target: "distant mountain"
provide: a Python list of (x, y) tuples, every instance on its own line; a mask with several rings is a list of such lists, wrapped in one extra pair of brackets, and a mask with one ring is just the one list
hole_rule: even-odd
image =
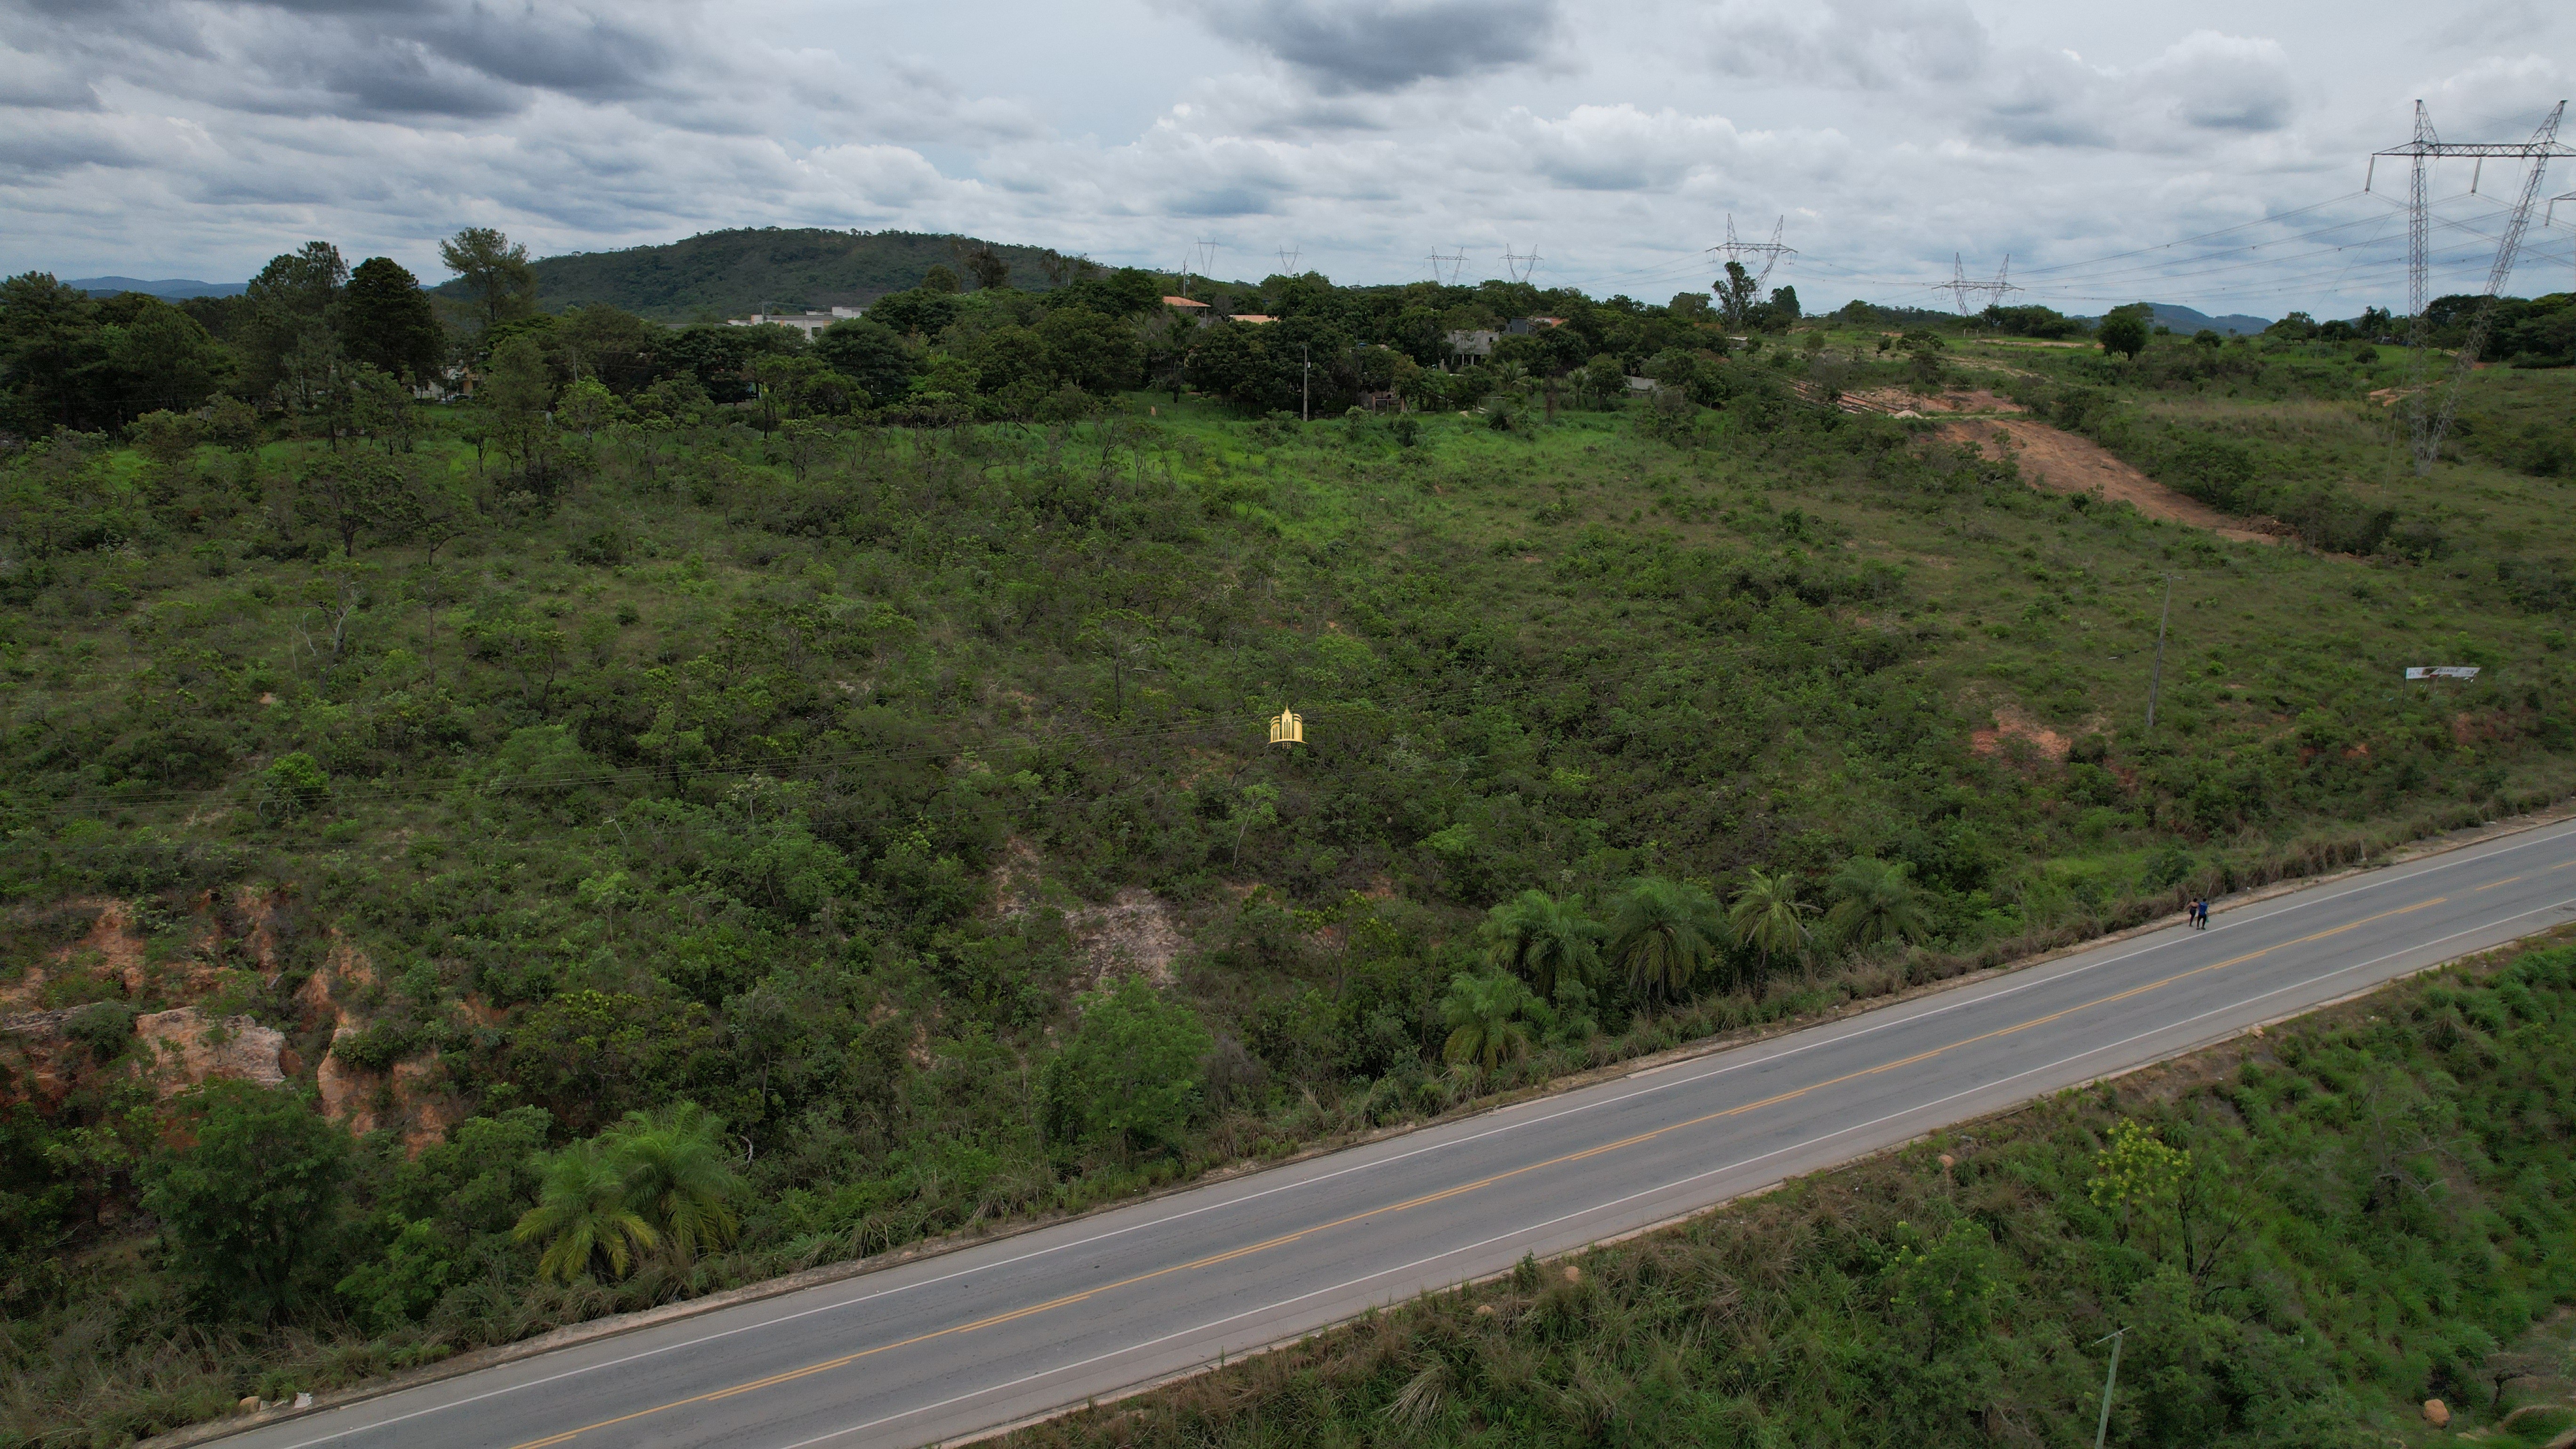
[[(2177, 304), (2147, 303), (2151, 310), (2153, 323), (2186, 336), (2206, 328), (2222, 335), (2256, 335), (2272, 324), (2271, 320), (2242, 314), (2212, 317), (2195, 309)], [(2089, 323), (2099, 323), (2100, 317), (2087, 317), (2078, 319)]]
[(2156, 303), (2151, 305), (2154, 323), (2187, 335), (2206, 328), (2222, 335), (2255, 335), (2271, 325), (2272, 320), (2241, 314), (2235, 314), (2213, 317), (2186, 306)]
[[(673, 322), (744, 315), (761, 310), (782, 311), (864, 305), (885, 294), (914, 287), (934, 263), (962, 273), (951, 243), (973, 249), (988, 243), (943, 235), (771, 228), (709, 232), (668, 244), (549, 257), (535, 262), (541, 307), (548, 309), (608, 303), (651, 319)], [(1047, 249), (992, 243), (993, 251), (1012, 264), (1011, 285), (1022, 290), (1041, 291), (1050, 285), (1040, 266)], [(433, 291), (462, 299), (463, 285), (451, 280)]]
[(117, 276), (71, 279), (66, 285), (85, 290), (93, 297), (113, 296), (125, 292), (140, 292), (170, 300), (204, 297), (223, 297), (241, 295), (248, 285), (242, 282), (216, 283), (185, 279), (170, 279), (153, 281)]

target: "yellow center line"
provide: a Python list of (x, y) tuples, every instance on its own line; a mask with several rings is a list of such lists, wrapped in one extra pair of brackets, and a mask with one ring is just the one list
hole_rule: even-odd
[(962, 1335), (1085, 1302), (1094, 1297), (1168, 1276), (1221, 1265), (1356, 1223), (1445, 1201), (1521, 1176), (1611, 1153), (1706, 1124), (1782, 1104), (1845, 1083), (1915, 1065), (1970, 1046), (2045, 1026), (2094, 1007), (2118, 1003), (2190, 978), (2242, 964), (2284, 949), (2336, 936), (2382, 920), (2444, 903), (2449, 897), (2434, 897), (2164, 978), (1913, 1055), (1545, 1160), (1182, 1263), (1144, 1272), (1097, 1287), (920, 1334), (702, 1394), (659, 1404), (517, 1445), (512, 1449), (551, 1449), (583, 1435), (683, 1407), (714, 1402), (848, 1366), (868, 1357), (950, 1336)]
[(2483, 885), (2474, 888), (2471, 893), (2480, 893), (2519, 881), (2526, 877), (2519, 875), (2514, 875)]

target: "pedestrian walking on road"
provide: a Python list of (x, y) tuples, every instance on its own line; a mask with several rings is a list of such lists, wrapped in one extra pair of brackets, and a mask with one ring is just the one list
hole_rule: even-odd
[(2208, 904), (2206, 898), (2195, 898), (2190, 907), (2190, 923), (2194, 929), (2205, 930), (2207, 926), (2208, 914)]

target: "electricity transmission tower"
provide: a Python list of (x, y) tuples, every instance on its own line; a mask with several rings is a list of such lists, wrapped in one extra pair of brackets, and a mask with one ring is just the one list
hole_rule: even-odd
[(1302, 248), (1294, 245), (1278, 249), (1282, 275), (1297, 276), (1296, 266), (1302, 255)]
[[(2576, 203), (2576, 192), (2571, 192), (2560, 196), (2552, 198), (2548, 204), (2548, 209), (2544, 221), (2544, 226), (2554, 223), (2554, 206), (2562, 202)], [(2571, 248), (2571, 254), (2576, 254), (2576, 248)]]
[(1445, 284), (1454, 286), (1466, 255), (1462, 249), (1452, 254), (1430, 253), (1427, 259), (1431, 268), (1432, 280), (1436, 283), (1445, 282), (1441, 272), (1444, 265), (1449, 269)]
[(2006, 295), (2023, 290), (2008, 281), (2009, 259), (2008, 253), (1992, 282), (1972, 281), (1965, 277), (1963, 259), (1959, 253), (1954, 252), (1954, 275), (1951, 281), (1933, 285), (1932, 289), (1951, 292), (1958, 311), (1964, 317), (1983, 311), (1983, 306), (1971, 308), (1971, 297), (1986, 298), (1984, 305), (1999, 305)]
[[(1779, 218), (1769, 242), (1749, 242), (1738, 240), (1730, 212), (1726, 219), (1727, 242), (1705, 250), (1722, 256), (1725, 261), (1741, 264), (1753, 280), (1754, 296), (1758, 294), (1781, 256), (1797, 254), (1795, 249), (1783, 245), (1782, 238), (1785, 228), (1785, 215)], [(1759, 267), (1747, 264), (1747, 258), (1759, 259)]]
[(1526, 283), (1534, 273), (1536, 265), (1543, 259), (1534, 251), (1524, 256), (1508, 249), (1501, 255), (1512, 282)]
[[(2501, 286), (2511, 272), (2550, 158), (2576, 153), (2555, 140), (2567, 103), (2562, 99), (2526, 142), (2464, 143), (2440, 141), (2423, 101), (2416, 101), (2414, 134), (2407, 144), (2374, 153), (2364, 188), (2370, 190), (2379, 157), (2409, 158), (2409, 431), (2418, 475), (2429, 475), (2441, 438), (2455, 415), (2461, 386), (2485, 340)], [(2472, 192), (2486, 157), (2526, 159), (2530, 166), (2499, 243), (2490, 271), (2438, 408), (2431, 405), (2426, 377), (2431, 165), (2445, 157), (2475, 158)]]

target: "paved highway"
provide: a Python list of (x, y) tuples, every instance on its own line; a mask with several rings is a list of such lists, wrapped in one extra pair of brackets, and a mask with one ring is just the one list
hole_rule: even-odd
[(2186, 1051), (2467, 952), (2576, 918), (2576, 824), (2549, 827), (2219, 912), (2203, 933), (2176, 927), (1766, 1041), (805, 1291), (732, 1307), (248, 1430), (222, 1442), (243, 1449), (404, 1446), (725, 1446), (742, 1449), (918, 1445), (972, 1435), (1259, 1347), (1431, 1290), (1624, 1233), (2070, 1086)]

